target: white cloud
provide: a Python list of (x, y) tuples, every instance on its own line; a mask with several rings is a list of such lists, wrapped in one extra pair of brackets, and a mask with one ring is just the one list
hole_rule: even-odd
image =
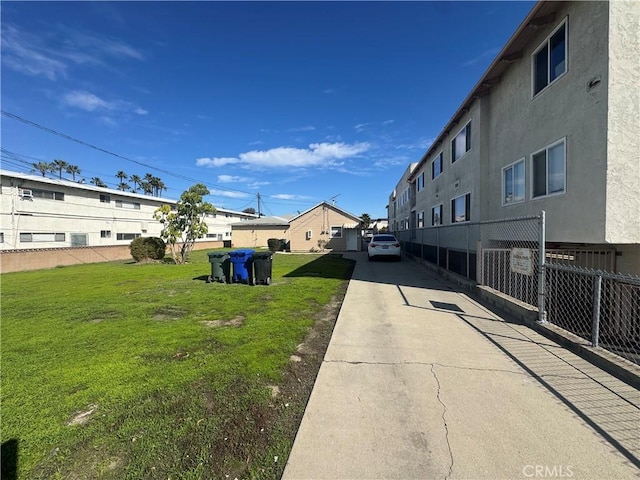
[(113, 105), (106, 101), (89, 92), (75, 90), (64, 95), (62, 100), (66, 105), (90, 112), (97, 110), (113, 110)]
[(382, 122), (382, 125), (386, 125), (391, 124), (395, 122), (394, 120), (387, 120)]
[(31, 76), (43, 76), (51, 81), (67, 75), (67, 71), (71, 65), (83, 65), (87, 64), (107, 66), (106, 58), (144, 60), (143, 54), (131, 46), (113, 39), (104, 38), (78, 31), (62, 25), (56, 29), (40, 30), (37, 36), (23, 31), (14, 25), (8, 24), (2, 26), (2, 61), (9, 68)]
[(496, 55), (501, 50), (498, 48), (492, 48), (490, 49), (485, 51), (480, 54), (474, 58), (471, 59), (467, 61), (462, 64), (463, 67), (468, 67), (480, 62), (481, 61), (485, 58), (488, 57), (492, 57)]
[(139, 107), (135, 109), (134, 112), (135, 113), (139, 115), (148, 115), (148, 111)]
[(313, 131), (317, 129), (313, 126), (304, 126), (302, 127), (292, 128), (287, 131), (292, 132), (296, 132)]
[(238, 163), (240, 161), (236, 158), (210, 158), (205, 157), (196, 159), (196, 166), (213, 167), (220, 167), (225, 165)]
[(294, 194), (277, 194), (273, 195), (270, 195), (269, 198), (287, 200), (307, 200), (311, 198), (307, 196)]
[(247, 185), (249, 189), (250, 188), (253, 189), (258, 188), (262, 186), (270, 185), (271, 183), (272, 182), (264, 181), (256, 181)]
[(264, 151), (255, 150), (239, 154), (238, 158), (198, 158), (195, 165), (209, 167), (218, 167), (230, 164), (240, 164), (253, 167), (285, 168), (328, 167), (333, 167), (341, 165), (340, 160), (355, 157), (371, 148), (368, 143), (347, 144), (343, 143), (314, 143), (309, 145), (309, 148), (279, 147)]
[(361, 132), (370, 124), (366, 123), (361, 123), (363, 124), (358, 124), (353, 127), (357, 132)]
[(213, 189), (215, 190), (210, 190), (210, 195), (212, 196), (216, 196), (229, 198), (240, 199), (249, 197), (251, 195), (240, 192), (221, 190)]
[(322, 92), (326, 94), (331, 94), (335, 93), (335, 89), (328, 88), (330, 89), (326, 89)]
[(223, 183), (245, 182), (251, 181), (251, 179), (246, 177), (227, 175), (218, 175), (218, 182)]

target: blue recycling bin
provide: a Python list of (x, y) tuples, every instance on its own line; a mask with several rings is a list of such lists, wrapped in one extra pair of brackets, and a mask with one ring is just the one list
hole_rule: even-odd
[(240, 250), (236, 250), (229, 253), (230, 260), (233, 267), (232, 283), (245, 283), (253, 286), (252, 265), (253, 255), (256, 250), (248, 249), (242, 249)]

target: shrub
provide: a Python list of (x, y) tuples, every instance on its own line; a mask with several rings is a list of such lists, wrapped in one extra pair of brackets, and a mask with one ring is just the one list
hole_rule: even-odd
[(130, 251), (133, 258), (138, 262), (146, 260), (161, 260), (165, 257), (166, 246), (165, 242), (160, 238), (156, 237), (138, 237), (131, 242), (130, 247)]
[(268, 239), (268, 247), (271, 252), (274, 252), (281, 251), (285, 250), (287, 243), (286, 239), (283, 239), (272, 238)]

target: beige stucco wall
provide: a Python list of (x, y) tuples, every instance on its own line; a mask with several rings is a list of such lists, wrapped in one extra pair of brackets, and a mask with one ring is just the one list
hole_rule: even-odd
[(268, 226), (242, 225), (242, 226), (232, 226), (232, 244), (234, 248), (264, 248), (268, 247), (268, 239), (273, 238), (284, 239), (288, 239), (289, 226)]
[[(346, 233), (344, 230), (341, 238), (332, 238), (330, 234), (332, 226), (339, 226), (350, 223), (356, 223), (359, 221), (352, 217), (346, 216), (342, 213), (329, 205), (323, 204), (304, 214), (298, 217), (292, 221), (289, 231), (289, 238), (291, 251), (303, 251), (307, 252), (313, 249), (318, 250), (319, 246), (317, 241), (324, 240), (327, 242), (325, 248), (329, 250), (340, 251), (346, 251), (347, 247), (346, 242)], [(307, 231), (311, 230), (311, 238), (307, 240)], [(359, 249), (360, 241), (358, 237), (356, 249)]]
[(640, 243), (640, 2), (616, 0), (607, 3), (610, 23), (608, 47), (609, 73), (606, 86), (609, 90), (607, 128), (608, 133), (607, 142), (606, 227), (605, 241), (613, 243)]

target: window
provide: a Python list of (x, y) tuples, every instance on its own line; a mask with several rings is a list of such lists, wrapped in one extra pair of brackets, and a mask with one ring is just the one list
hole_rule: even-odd
[(342, 236), (342, 227), (340, 226), (331, 226), (330, 229), (330, 234), (331, 238), (341, 238)]
[(525, 200), (525, 162), (523, 158), (517, 162), (503, 169), (503, 197), (502, 201), (504, 205), (521, 202)]
[(109, 230), (101, 230), (100, 234), (101, 238), (111, 238), (111, 231)]
[(0, 243), (4, 243), (4, 233), (2, 232), (0, 232)]
[(456, 223), (465, 222), (470, 220), (470, 193), (454, 198), (451, 202), (451, 222)]
[(424, 212), (419, 212), (417, 216), (417, 228), (424, 228)]
[(46, 190), (34, 189), (32, 191), (32, 197), (37, 198), (49, 199), (61, 201), (64, 201), (64, 193), (60, 192)]
[(100, 202), (103, 203), (110, 203), (110, 195), (104, 194), (100, 194)]
[(471, 149), (471, 122), (469, 122), (456, 136), (451, 142), (452, 148), (452, 157), (451, 161), (453, 163), (463, 156), (467, 152)]
[(547, 38), (539, 48), (534, 53), (532, 59), (532, 72), (533, 94), (534, 96), (556, 80), (567, 71), (567, 49), (566, 32), (567, 34), (566, 21), (561, 26), (557, 28), (551, 36)]
[(118, 233), (117, 236), (117, 240), (132, 240), (141, 236), (141, 234), (137, 233)]
[(424, 187), (424, 172), (423, 172), (418, 176), (417, 183), (417, 191), (421, 191)]
[(20, 233), (20, 242), (65, 242), (65, 233)]
[(432, 207), (432, 220), (431, 222), (432, 226), (437, 226), (442, 224), (442, 204)]
[(438, 156), (433, 159), (431, 167), (432, 175), (432, 179), (434, 179), (439, 176), (442, 172), (442, 168), (443, 152), (440, 152)]
[(119, 208), (135, 209), (140, 210), (140, 203), (136, 202), (133, 202), (118, 200), (115, 201), (115, 206)]
[(561, 193), (565, 192), (565, 159), (566, 155), (565, 146), (565, 140), (563, 139), (532, 155), (532, 198)]

